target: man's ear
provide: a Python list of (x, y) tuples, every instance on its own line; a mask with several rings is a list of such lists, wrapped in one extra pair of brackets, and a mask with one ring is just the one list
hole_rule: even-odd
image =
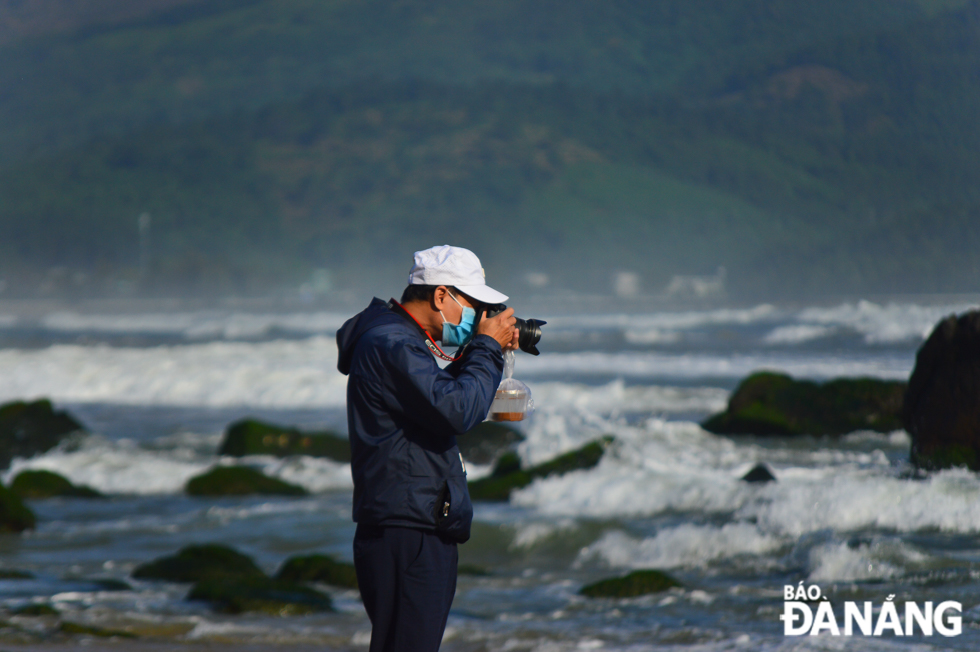
[(447, 286), (439, 286), (436, 287), (432, 294), (431, 305), (433, 309), (438, 312), (442, 310), (449, 294)]

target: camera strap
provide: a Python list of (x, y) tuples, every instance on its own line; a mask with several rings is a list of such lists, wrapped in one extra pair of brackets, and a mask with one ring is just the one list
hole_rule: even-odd
[(448, 362), (454, 362), (458, 360), (462, 357), (465, 347), (460, 348), (454, 357), (447, 354), (442, 350), (428, 331), (424, 329), (415, 317), (393, 298), (391, 298), (388, 303), (389, 309), (410, 319), (425, 336), (425, 344), (434, 355)]

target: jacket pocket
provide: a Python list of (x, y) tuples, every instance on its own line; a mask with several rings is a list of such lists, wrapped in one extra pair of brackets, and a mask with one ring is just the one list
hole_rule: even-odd
[(439, 509), (437, 520), (437, 529), (455, 541), (462, 543), (469, 539), (473, 514), (473, 510), (466, 484), (466, 478), (462, 475), (447, 477), (441, 494), (442, 498), (438, 501)]

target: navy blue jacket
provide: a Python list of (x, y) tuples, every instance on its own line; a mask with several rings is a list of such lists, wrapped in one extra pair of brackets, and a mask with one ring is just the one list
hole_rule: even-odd
[(336, 335), (339, 350), (338, 369), (348, 376), (347, 408), (354, 486), (353, 519), (361, 524), (410, 527), (438, 531), (461, 543), (469, 538), (473, 512), (466, 484), (465, 470), (455, 436), (464, 433), (485, 419), (502, 376), (503, 360), (501, 347), (491, 336), (475, 335), (462, 358), (441, 370), (426, 345), (424, 332), (407, 316), (389, 308), (387, 303), (376, 297), (366, 309), (346, 322)]

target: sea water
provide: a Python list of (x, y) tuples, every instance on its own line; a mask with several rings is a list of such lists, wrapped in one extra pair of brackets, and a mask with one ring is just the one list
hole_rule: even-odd
[[(461, 576), (444, 643), (445, 650), (973, 650), (980, 646), (980, 477), (963, 469), (916, 475), (908, 466), (908, 434), (857, 432), (842, 437), (730, 438), (711, 435), (697, 424), (723, 407), (739, 379), (760, 368), (816, 380), (847, 376), (907, 379), (918, 347), (939, 318), (971, 308), (970, 302), (862, 302), (801, 308), (771, 306), (540, 315), (548, 321), (538, 357), (519, 354), (514, 373), (534, 392), (536, 413), (516, 425), (527, 438), (517, 449), (525, 465), (543, 462), (609, 433), (615, 441), (596, 468), (533, 482), (505, 503), (477, 503), (472, 540), (460, 548), (461, 563), (485, 569), (485, 574)], [(0, 570), (28, 571), (34, 580), (0, 580), (0, 603), (9, 610), (38, 602), (54, 605), (66, 620), (139, 633), (151, 640), (239, 645), (309, 644), (334, 649), (366, 649), (370, 629), (356, 592), (329, 588), (338, 612), (304, 617), (223, 616), (185, 598), (189, 586), (132, 579), (134, 567), (190, 544), (215, 542), (235, 546), (272, 574), (288, 556), (325, 553), (350, 561), (352, 535), (350, 466), (322, 459), (251, 457), (242, 462), (313, 492), (307, 498), (191, 498), (182, 492), (188, 479), (215, 465), (239, 461), (216, 455), (225, 426), (246, 415), (304, 428), (346, 431), (344, 377), (337, 372), (333, 334), (350, 312), (194, 310), (125, 314), (55, 311), (29, 317), (0, 307), (0, 401), (47, 396), (81, 420), (91, 431), (33, 459), (16, 459), (2, 477), (5, 483), (23, 469), (49, 469), (109, 495), (108, 500), (58, 499), (30, 502), (39, 519), (36, 531), (0, 537)], [(961, 635), (786, 636), (782, 620), (785, 587), (817, 586), (838, 608), (846, 601), (871, 602), (877, 614), (885, 602), (961, 602)], [(683, 584), (683, 588), (627, 600), (587, 599), (578, 592), (588, 582), (649, 568), (664, 569)], [(0, 643), (53, 640), (56, 620), (13, 615)], [(758, 486), (738, 479), (760, 461), (771, 467), (778, 481)], [(124, 580), (133, 590), (112, 590), (106, 579)], [(489, 473), (490, 468), (468, 465), (471, 479)]]

